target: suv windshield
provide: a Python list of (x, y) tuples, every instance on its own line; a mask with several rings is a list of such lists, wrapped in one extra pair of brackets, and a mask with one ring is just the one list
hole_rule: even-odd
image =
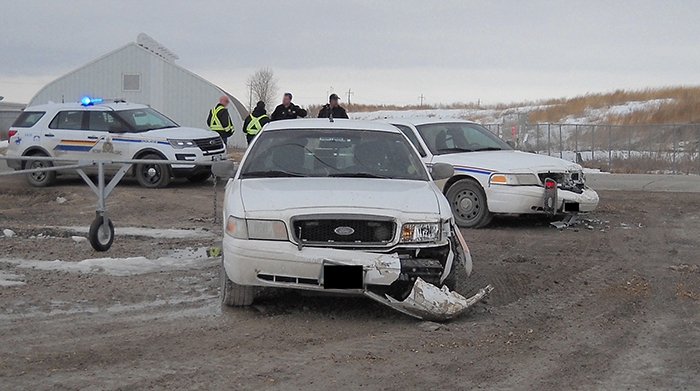
[(133, 109), (113, 112), (115, 115), (128, 124), (129, 128), (134, 132), (141, 132), (159, 129), (178, 127), (177, 124), (162, 114), (150, 108), (142, 108), (140, 109)]
[(401, 134), (376, 131), (338, 130), (318, 129), (320, 130), (274, 130), (261, 133), (258, 140), (254, 144), (241, 169), (241, 178), (300, 177), (342, 177), (423, 180), (428, 181), (429, 177), (421, 161), (406, 139)]
[(416, 127), (429, 148), (434, 155), (438, 155), (454, 153), (501, 150), (513, 150), (510, 146), (496, 136), (480, 125), (468, 123), (460, 123), (441, 123), (420, 125)]

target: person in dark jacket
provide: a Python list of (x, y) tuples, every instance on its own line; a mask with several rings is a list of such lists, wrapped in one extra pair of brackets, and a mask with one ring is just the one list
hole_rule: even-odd
[(318, 115), (318, 118), (342, 118), (349, 119), (346, 111), (343, 107), (339, 105), (339, 98), (337, 94), (334, 93), (329, 96), (329, 103), (323, 106)]
[(207, 124), (211, 130), (217, 133), (222, 139), (225, 147), (227, 144), (227, 140), (234, 131), (234, 127), (230, 116), (227, 107), (230, 102), (228, 97), (224, 95), (220, 97), (219, 103), (214, 108), (210, 110), (207, 120)]
[(306, 117), (308, 111), (292, 103), (292, 94), (288, 92), (284, 94), (283, 103), (277, 106), (273, 113), (271, 117), (271, 121), (300, 118)]
[(243, 127), (244, 131), (245, 131), (248, 144), (249, 145), (265, 124), (271, 121), (266, 112), (265, 105), (264, 101), (259, 101), (251, 114), (247, 116), (244, 122)]

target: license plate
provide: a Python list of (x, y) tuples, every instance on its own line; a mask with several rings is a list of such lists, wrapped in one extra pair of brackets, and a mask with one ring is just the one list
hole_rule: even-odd
[(340, 265), (324, 264), (321, 277), (323, 282), (324, 289), (362, 289), (364, 284), (364, 276), (363, 267), (360, 265)]

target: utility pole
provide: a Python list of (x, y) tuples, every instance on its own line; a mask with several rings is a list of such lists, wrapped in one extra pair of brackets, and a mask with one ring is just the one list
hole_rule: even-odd
[(347, 102), (349, 106), (351, 103), (351, 95), (354, 95), (354, 91), (353, 93), (351, 90), (350, 88), (346, 94), (347, 96)]
[(420, 97), (419, 95), (420, 103), (420, 107), (423, 107), (423, 105), (425, 98), (424, 94), (421, 93)]
[(253, 85), (252, 81), (247, 84), (247, 87), (249, 87), (249, 111), (252, 112), (252, 101), (253, 89)]

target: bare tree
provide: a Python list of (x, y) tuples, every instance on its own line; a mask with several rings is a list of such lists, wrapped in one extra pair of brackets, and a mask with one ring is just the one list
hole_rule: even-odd
[(270, 68), (266, 67), (258, 70), (248, 78), (247, 85), (250, 92), (249, 108), (251, 111), (256, 102), (263, 101), (269, 109), (273, 105), (279, 90), (277, 84), (277, 80), (274, 76), (274, 71)]

